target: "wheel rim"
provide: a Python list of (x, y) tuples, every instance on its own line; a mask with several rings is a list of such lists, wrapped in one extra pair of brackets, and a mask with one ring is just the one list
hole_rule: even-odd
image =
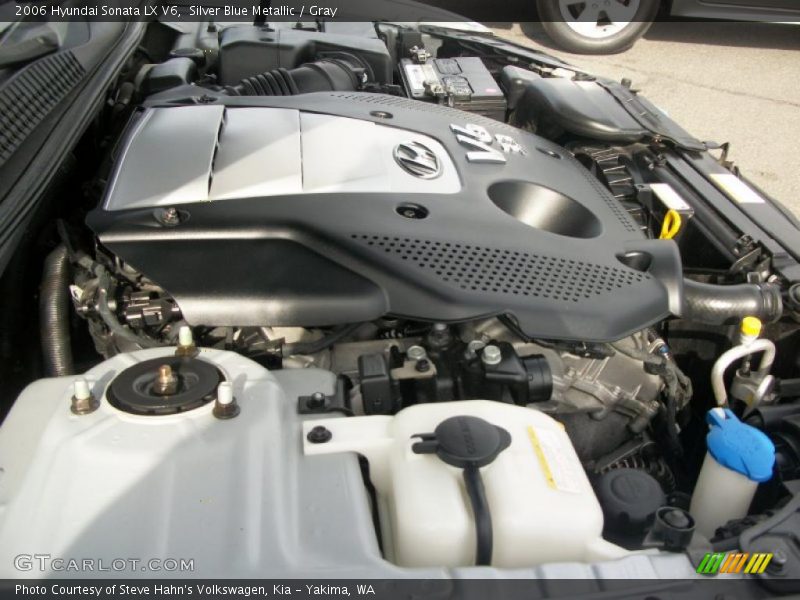
[(632, 22), (640, 6), (641, 0), (559, 0), (559, 8), (561, 15), (568, 27), (583, 37), (594, 39), (602, 39), (611, 37), (619, 33)]

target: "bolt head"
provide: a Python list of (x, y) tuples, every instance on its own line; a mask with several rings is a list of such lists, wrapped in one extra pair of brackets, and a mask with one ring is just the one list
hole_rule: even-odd
[(230, 382), (221, 382), (218, 388), (217, 398), (214, 404), (212, 411), (213, 416), (221, 420), (232, 419), (240, 414), (240, 407), (233, 395), (233, 390)]
[(484, 347), (482, 354), (482, 360), (484, 364), (489, 365), (496, 365), (500, 363), (502, 359), (502, 354), (501, 350), (498, 346), (494, 345), (488, 345)]
[(774, 574), (782, 571), (789, 559), (783, 549), (779, 548), (774, 551), (772, 559), (767, 567), (767, 571)]
[(408, 359), (416, 361), (423, 359), (427, 357), (426, 350), (421, 346), (415, 345), (408, 348), (406, 352)]
[(178, 389), (178, 378), (169, 364), (164, 364), (159, 366), (155, 381), (153, 383), (153, 392), (158, 395), (165, 396), (172, 395), (176, 393)]
[(418, 372), (424, 373), (430, 371), (431, 367), (429, 359), (421, 359), (416, 362), (415, 369)]
[(99, 406), (99, 401), (91, 393), (85, 380), (79, 380), (75, 386), (75, 394), (71, 399), (71, 412), (76, 415), (85, 415), (94, 412)]
[(213, 416), (221, 420), (226, 420), (231, 419), (239, 415), (240, 411), (239, 405), (235, 403), (227, 405), (217, 403), (212, 410)]
[(174, 226), (179, 224), (181, 219), (179, 211), (174, 206), (162, 209), (156, 210), (155, 216), (158, 221), (164, 225), (169, 226)]
[(311, 396), (307, 402), (307, 406), (312, 409), (322, 408), (325, 404), (326, 396), (321, 392), (314, 392)]
[(307, 436), (307, 440), (311, 443), (317, 444), (322, 443), (326, 443), (332, 439), (332, 432), (323, 426), (315, 426), (308, 432)]

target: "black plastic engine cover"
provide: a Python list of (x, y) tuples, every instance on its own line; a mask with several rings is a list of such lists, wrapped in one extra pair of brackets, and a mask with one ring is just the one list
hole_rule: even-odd
[[(148, 108), (128, 133), (102, 207), (89, 214), (88, 222), (106, 248), (162, 286), (177, 302), (189, 324), (201, 325), (328, 325), (374, 319), (388, 313), (423, 320), (453, 322), (504, 313), (512, 314), (528, 334), (545, 338), (602, 341), (618, 339), (677, 312), (682, 296), (680, 259), (673, 242), (645, 239), (622, 207), (600, 183), (564, 149), (534, 135), (473, 114), (396, 97), (357, 93), (319, 93), (291, 97), (225, 98), (206, 106), (214, 132), (207, 162), (189, 156), (203, 145), (200, 114), (166, 103)], [(470, 162), (467, 155), (477, 147), (459, 138), (452, 126), (481, 125), (491, 136), (492, 162)], [(338, 173), (325, 163), (347, 164), (347, 153), (360, 152), (358, 144), (366, 144), (365, 173)], [(502, 152), (497, 135), (510, 136), (524, 152)], [(424, 179), (435, 162), (442, 171), (438, 178)], [(422, 178), (400, 167), (406, 158)], [(177, 209), (177, 219), (163, 219), (168, 208)], [(285, 112), (259, 112), (255, 107), (282, 108)], [(193, 128), (182, 135), (181, 115)], [(274, 154), (258, 155), (268, 143)], [(261, 161), (238, 172), (255, 157)]]

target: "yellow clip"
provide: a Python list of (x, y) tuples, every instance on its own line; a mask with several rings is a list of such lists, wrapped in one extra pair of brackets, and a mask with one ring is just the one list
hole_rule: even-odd
[(670, 209), (666, 214), (663, 222), (660, 235), (660, 239), (672, 239), (679, 233), (682, 223), (680, 213), (673, 209)]
[(740, 330), (743, 335), (757, 337), (760, 335), (762, 328), (762, 322), (758, 318), (751, 316), (747, 316), (742, 319), (741, 326)]

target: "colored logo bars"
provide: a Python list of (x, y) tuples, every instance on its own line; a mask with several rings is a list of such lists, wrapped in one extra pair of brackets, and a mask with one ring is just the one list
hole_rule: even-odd
[(704, 557), (698, 567), (696, 572), (700, 574), (714, 574), (723, 573), (736, 574), (740, 573), (753, 574), (759, 574), (763, 573), (772, 559), (773, 553), (708, 553)]

